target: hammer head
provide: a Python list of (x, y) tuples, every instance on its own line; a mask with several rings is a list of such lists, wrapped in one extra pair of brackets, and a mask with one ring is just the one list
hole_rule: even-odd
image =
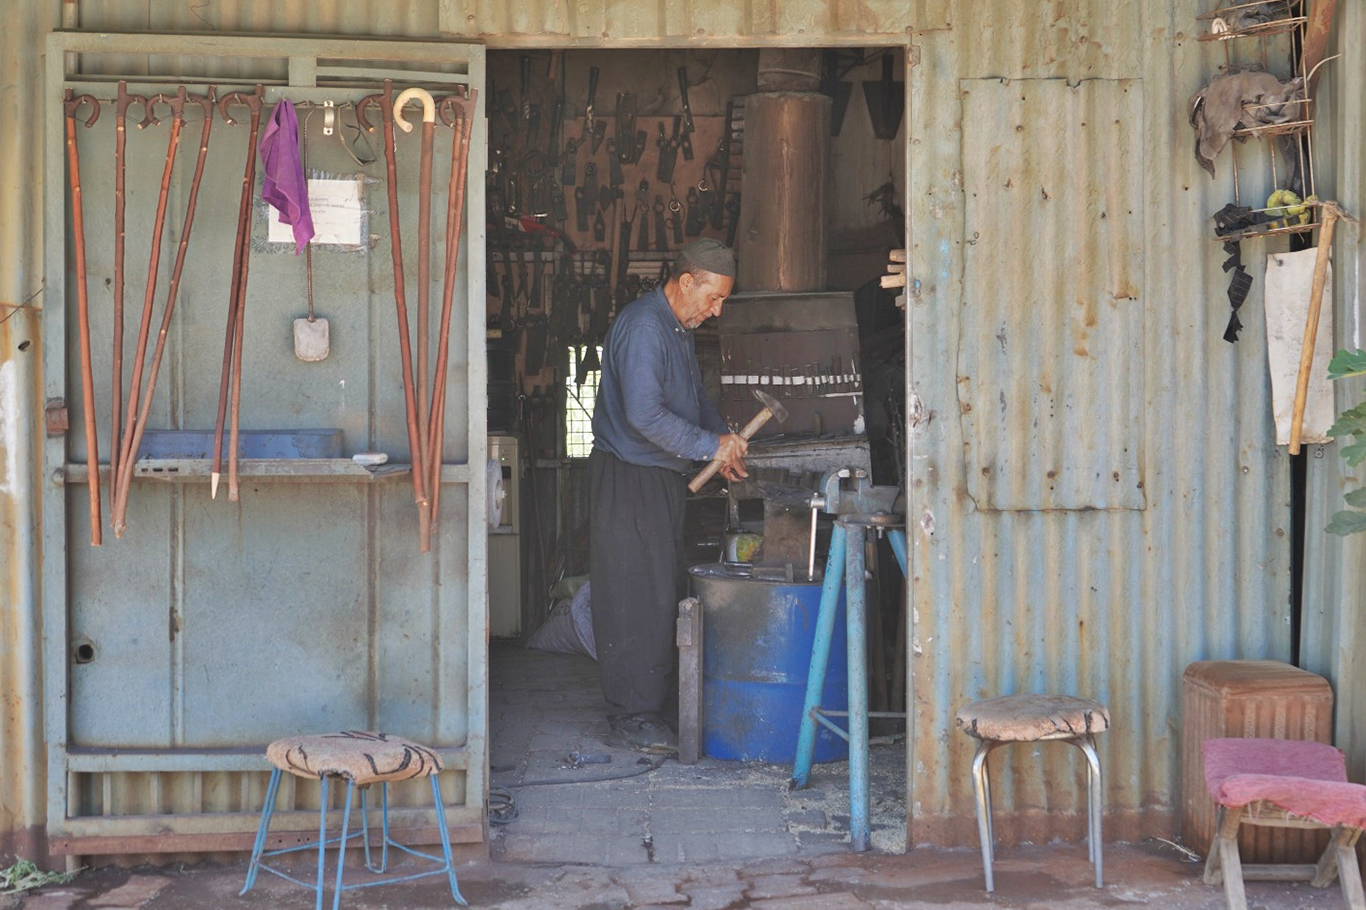
[(785, 407), (777, 400), (772, 396), (764, 392), (757, 388), (753, 388), (753, 393), (756, 399), (771, 412), (773, 418), (781, 423), (787, 419), (788, 413)]

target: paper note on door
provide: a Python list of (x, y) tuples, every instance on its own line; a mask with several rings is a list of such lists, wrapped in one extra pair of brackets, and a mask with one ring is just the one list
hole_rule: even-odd
[[(311, 243), (358, 247), (362, 242), (364, 215), (361, 196), (361, 179), (309, 179), (308, 184), (309, 201), (315, 233)], [(269, 207), (268, 242), (293, 244), (293, 229), (281, 222), (275, 209)]]

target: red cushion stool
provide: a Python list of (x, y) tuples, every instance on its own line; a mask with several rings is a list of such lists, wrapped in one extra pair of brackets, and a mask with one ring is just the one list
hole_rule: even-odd
[[(1206, 784), (1217, 809), (1217, 832), (1206, 862), (1204, 882), (1223, 885), (1229, 910), (1247, 910), (1244, 880), (1308, 880), (1314, 887), (1326, 888), (1338, 876), (1346, 905), (1353, 910), (1366, 910), (1355, 845), (1366, 825), (1366, 786), (1347, 782), (1344, 753), (1328, 744), (1310, 741), (1251, 738), (1217, 738), (1204, 741), (1202, 749)], [(1317, 865), (1268, 864), (1242, 865), (1237, 837), (1241, 824), (1297, 828), (1332, 828), (1332, 837)]]

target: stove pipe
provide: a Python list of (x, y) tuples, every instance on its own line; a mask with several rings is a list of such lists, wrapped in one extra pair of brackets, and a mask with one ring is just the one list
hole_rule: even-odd
[(827, 182), (829, 177), (832, 98), (814, 91), (772, 91), (749, 95), (745, 102), (744, 148), (738, 237), (738, 290), (742, 292), (822, 292), (826, 287), (827, 229)]

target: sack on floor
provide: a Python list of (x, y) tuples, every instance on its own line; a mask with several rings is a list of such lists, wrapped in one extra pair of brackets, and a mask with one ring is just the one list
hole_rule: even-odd
[(590, 584), (584, 583), (574, 594), (573, 598), (557, 600), (547, 619), (527, 640), (525, 647), (557, 653), (584, 653), (596, 660), (596, 651), (592, 625)]

